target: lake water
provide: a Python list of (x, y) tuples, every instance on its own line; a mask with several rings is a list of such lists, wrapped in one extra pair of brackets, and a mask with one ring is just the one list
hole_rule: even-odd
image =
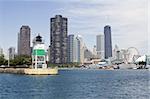
[(59, 75), (55, 75), (51, 76), (52, 75), (44, 76), (26, 75), (6, 74), (0, 74), (0, 99), (150, 99), (150, 71), (146, 70), (59, 70)]

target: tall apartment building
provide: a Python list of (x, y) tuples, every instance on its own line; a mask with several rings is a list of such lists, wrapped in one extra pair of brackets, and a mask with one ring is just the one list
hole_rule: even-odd
[(68, 24), (67, 18), (63, 17), (60, 15), (56, 15), (56, 16), (50, 19), (50, 39), (51, 37), (50, 42), (50, 62), (54, 64), (62, 64), (67, 63), (67, 31), (68, 33), (67, 22)]
[(30, 37), (31, 33), (30, 35), (31, 31), (29, 26), (27, 26), (23, 25), (20, 29), (20, 33), (18, 35), (18, 55), (26, 55), (30, 56), (31, 54), (30, 41)]

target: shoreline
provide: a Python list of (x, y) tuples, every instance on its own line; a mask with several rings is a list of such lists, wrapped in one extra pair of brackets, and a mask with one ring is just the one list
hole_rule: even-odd
[(113, 68), (106, 69), (92, 68), (52, 68), (42, 69), (38, 69), (24, 68), (18, 68), (4, 67), (6, 68), (2, 67), (4, 68), (1, 67), (0, 69), (0, 73), (4, 73), (17, 74), (33, 75), (57, 75), (59, 70), (107, 70), (105, 71), (110, 70), (116, 70), (114, 71), (121, 70), (149, 70), (150, 72), (150, 69), (126, 69), (128, 68), (124, 69), (111, 69)]
[(9, 68), (11, 67), (7, 68), (6, 67), (4, 68), (0, 68), (0, 73), (4, 73), (17, 74), (31, 75), (57, 75), (58, 73), (58, 68), (53, 68), (39, 69), (23, 68)]

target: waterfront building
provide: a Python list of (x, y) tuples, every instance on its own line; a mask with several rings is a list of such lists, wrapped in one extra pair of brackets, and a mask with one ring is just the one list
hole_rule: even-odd
[(87, 47), (84, 51), (84, 59), (87, 61), (91, 60), (93, 58), (93, 54)]
[(104, 28), (104, 40), (105, 44), (104, 42), (105, 50), (105, 59), (107, 59), (111, 57), (112, 57), (112, 46), (111, 33), (111, 27), (108, 25), (107, 24)]
[[(127, 50), (127, 62), (129, 63), (133, 63), (139, 56), (139, 52), (137, 48), (133, 47), (129, 47)], [(137, 57), (136, 58), (136, 56), (137, 56)]]
[(93, 57), (96, 58), (97, 58), (97, 54), (96, 45), (94, 45), (93, 50)]
[(146, 55), (146, 59), (147, 65), (150, 65), (150, 55)]
[(97, 35), (96, 38), (96, 49), (98, 58), (103, 59), (104, 59), (104, 35)]
[(67, 56), (69, 64), (70, 63), (76, 62), (80, 63), (80, 41), (77, 37), (72, 34), (73, 35), (69, 35), (68, 38), (68, 56)]
[(67, 49), (68, 53), (67, 51), (67, 57), (68, 63), (72, 63), (73, 61), (74, 54), (73, 56), (74, 52), (74, 35), (69, 35), (68, 38), (68, 51)]
[(80, 39), (78, 39), (77, 35), (74, 39), (74, 49), (73, 56), (74, 54), (73, 62), (81, 63), (80, 62), (82, 61), (80, 60), (81, 58), (80, 59), (81, 55), (80, 57), (81, 49), (80, 51), (81, 43)]
[(123, 49), (120, 50), (121, 54), (121, 58), (123, 63), (127, 64), (127, 50)]
[(56, 15), (56, 16), (50, 19), (51, 28), (50, 31), (50, 39), (51, 37), (50, 42), (50, 62), (54, 64), (62, 64), (67, 63), (67, 31), (68, 33), (67, 22), (68, 24), (67, 18), (63, 17), (60, 15)]
[(48, 56), (48, 62), (50, 62), (50, 45), (49, 48), (47, 50), (47, 56), (48, 54), (47, 58)]
[(15, 50), (15, 48), (14, 47), (10, 47), (8, 50), (9, 56), (10, 61), (11, 60), (15, 58), (15, 53), (16, 55)]
[(80, 63), (83, 64), (84, 64), (84, 52), (86, 47), (83, 41), (83, 39), (81, 35), (77, 35), (76, 39), (77, 38), (79, 40), (80, 44)]
[(116, 44), (114, 49), (113, 50), (113, 54), (112, 52), (113, 56), (112, 54), (113, 58), (114, 59), (119, 59), (120, 55), (119, 55), (121, 51), (120, 51), (118, 46)]
[(18, 33), (18, 55), (26, 55), (30, 56), (31, 54), (30, 41), (31, 30), (29, 26), (27, 26), (23, 25), (20, 29), (20, 33)]

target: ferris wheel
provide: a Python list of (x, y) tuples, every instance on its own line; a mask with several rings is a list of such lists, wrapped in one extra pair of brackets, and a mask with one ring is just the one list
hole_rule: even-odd
[(127, 57), (127, 62), (130, 63), (134, 62), (135, 55), (136, 56), (140, 55), (139, 54), (139, 50), (138, 52), (137, 48), (133, 47), (129, 47), (127, 50), (127, 54), (128, 58)]

